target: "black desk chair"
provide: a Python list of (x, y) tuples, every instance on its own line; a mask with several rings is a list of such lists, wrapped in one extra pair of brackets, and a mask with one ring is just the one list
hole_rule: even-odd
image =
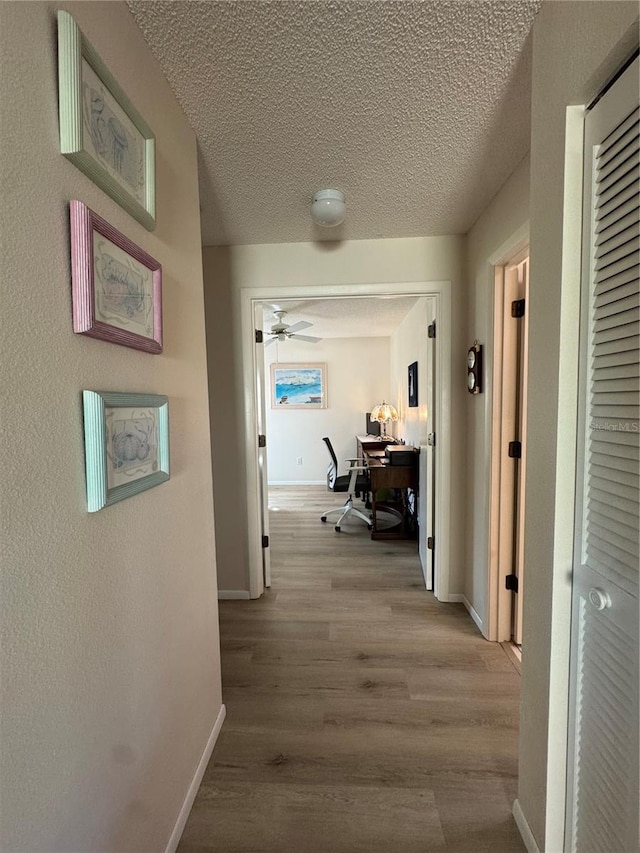
[(341, 524), (346, 518), (354, 516), (364, 521), (367, 525), (368, 529), (372, 530), (372, 522), (366, 514), (353, 507), (353, 495), (367, 494), (369, 490), (368, 476), (363, 465), (359, 465), (356, 458), (347, 460), (350, 464), (349, 473), (345, 475), (338, 475), (338, 469), (337, 458), (329, 437), (323, 438), (329, 452), (331, 460), (327, 470), (327, 487), (330, 491), (348, 493), (347, 501), (341, 507), (329, 510), (321, 515), (321, 521), (326, 522), (329, 515), (336, 514), (340, 515), (334, 529), (340, 533)]

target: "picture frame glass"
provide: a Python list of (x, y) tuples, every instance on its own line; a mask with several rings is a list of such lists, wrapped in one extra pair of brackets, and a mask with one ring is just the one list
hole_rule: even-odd
[(95, 320), (149, 338), (154, 338), (153, 272), (94, 228), (93, 233), (93, 260), (95, 309)]
[(327, 408), (326, 369), (325, 364), (271, 364), (271, 386), (272, 390), (271, 399), (272, 408), (307, 409)]
[(153, 474), (159, 470), (159, 408), (144, 406), (118, 407), (105, 406), (105, 443), (107, 478), (107, 488), (110, 490), (126, 483), (130, 483)]
[(101, 164), (107, 173), (143, 207), (146, 203), (146, 139), (114, 97), (84, 56), (81, 63), (82, 75), (83, 147), (86, 152)]
[(408, 405), (410, 408), (418, 406), (418, 362), (416, 361), (408, 366)]

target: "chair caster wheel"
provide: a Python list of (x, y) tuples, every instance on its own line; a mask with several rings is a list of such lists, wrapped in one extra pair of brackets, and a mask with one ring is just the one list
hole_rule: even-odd
[(336, 532), (340, 532), (341, 528), (339, 526), (335, 526), (335, 528), (334, 528)]
[(326, 517), (321, 517), (321, 522), (326, 523), (327, 520)]
[(371, 531), (373, 530), (373, 525), (369, 524), (368, 526), (368, 530)]

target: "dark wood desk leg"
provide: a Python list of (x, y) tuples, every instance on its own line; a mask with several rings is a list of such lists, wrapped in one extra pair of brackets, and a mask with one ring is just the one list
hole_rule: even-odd
[(372, 537), (377, 530), (377, 525), (376, 502), (376, 490), (372, 488), (371, 493), (371, 499), (372, 521)]

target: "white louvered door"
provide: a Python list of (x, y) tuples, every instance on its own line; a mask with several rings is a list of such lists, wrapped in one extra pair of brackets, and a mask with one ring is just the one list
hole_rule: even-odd
[(580, 414), (573, 589), (571, 693), (566, 850), (576, 853), (635, 853), (638, 849), (638, 688), (639, 474), (640, 438), (639, 271), (639, 183), (638, 64), (637, 58), (590, 111), (585, 122), (585, 198), (580, 377)]

